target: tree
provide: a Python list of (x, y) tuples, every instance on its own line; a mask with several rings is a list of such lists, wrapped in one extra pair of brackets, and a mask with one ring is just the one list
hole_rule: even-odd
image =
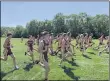
[(19, 25), (16, 26), (16, 28), (12, 27), (2, 27), (1, 30), (1, 36), (5, 35), (5, 37), (8, 32), (12, 32), (14, 37), (17, 37), (18, 38), (22, 36), (24, 37), (28, 37), (28, 35), (32, 35), (36, 37), (38, 34), (44, 30), (48, 31), (49, 33), (53, 33), (55, 36), (60, 33), (72, 32), (71, 33), (73, 37), (75, 37), (79, 34), (88, 33), (93, 33), (93, 35), (96, 39), (97, 38), (103, 33), (104, 35), (108, 35), (109, 33), (109, 29), (108, 31), (109, 25), (109, 16), (104, 14), (98, 14), (95, 16), (91, 16), (85, 13), (73, 14), (67, 15), (63, 15), (63, 13), (58, 13), (54, 16), (53, 20), (47, 20), (47, 19), (43, 21), (33, 20), (32, 20), (26, 24), (26, 28), (23, 28), (23, 26)]
[(14, 35), (12, 35), (16, 38), (20, 38), (22, 35), (22, 31), (24, 30), (23, 26), (19, 25), (17, 25), (15, 31), (14, 30)]

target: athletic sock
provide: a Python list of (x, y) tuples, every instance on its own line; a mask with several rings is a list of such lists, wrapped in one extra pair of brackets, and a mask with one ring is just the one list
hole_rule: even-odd
[(19, 68), (16, 64), (15, 69), (16, 70), (20, 69)]
[(48, 79), (46, 77), (44, 81), (48, 81)]

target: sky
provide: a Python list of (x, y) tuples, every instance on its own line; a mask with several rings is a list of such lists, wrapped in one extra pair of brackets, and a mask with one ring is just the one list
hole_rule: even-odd
[(85, 12), (89, 15), (94, 16), (97, 14), (105, 14), (109, 15), (109, 2), (25, 2), (21, 1), (23, 2), (1, 2), (1, 26), (8, 26), (15, 27), (17, 25), (21, 25), (25, 27), (27, 22), (28, 22), (34, 19), (41, 20), (41, 21), (46, 19), (51, 20), (53, 19), (56, 14), (60, 12), (64, 14), (65, 15), (75, 14), (79, 14), (81, 12)]

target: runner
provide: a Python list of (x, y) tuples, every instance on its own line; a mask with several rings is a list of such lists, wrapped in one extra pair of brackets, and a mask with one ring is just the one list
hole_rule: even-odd
[(27, 52), (25, 52), (25, 55), (27, 55), (31, 57), (34, 64), (34, 58), (33, 51), (33, 47), (34, 43), (32, 35), (30, 35), (28, 41), (26, 42), (27, 48)]
[(13, 48), (12, 44), (11, 46), (11, 41), (10, 41), (12, 37), (12, 35), (13, 34), (9, 33), (8, 32), (7, 37), (4, 43), (3, 48), (4, 46), (4, 52), (3, 50), (4, 57), (0, 57), (1, 60), (6, 61), (8, 59), (8, 55), (12, 57), (14, 65), (14, 69), (17, 69), (15, 70), (19, 69), (19, 68), (16, 63), (16, 59), (15, 56), (11, 50), (11, 48)]
[(104, 37), (104, 36), (103, 33), (99, 39), (99, 45), (93, 49), (99, 49), (100, 46), (105, 44), (103, 43)]
[(80, 45), (79, 41), (80, 37), (80, 34), (78, 34), (78, 36), (76, 38), (76, 47), (77, 49), (79, 44)]
[(39, 44), (39, 35), (38, 33), (36, 41), (37, 45)]
[(107, 41), (105, 48), (101, 51), (100, 51), (98, 55), (100, 56), (102, 53), (103, 52), (107, 50), (107, 52), (109, 52), (110, 42), (110, 38), (108, 36)]
[(68, 52), (68, 48), (66, 39), (66, 35), (65, 32), (62, 36), (63, 39), (62, 40), (61, 49), (62, 57), (61, 61), (59, 65), (61, 65), (64, 60), (68, 57), (71, 57), (72, 61), (74, 61), (73, 57), (72, 59), (72, 54), (69, 50)]
[(21, 37), (21, 44), (23, 41), (23, 37)]
[(49, 50), (51, 55), (54, 55), (53, 47), (52, 43), (53, 45), (53, 34), (51, 34), (53, 33), (49, 34)]
[(88, 38), (88, 47), (90, 47), (94, 45), (95, 44), (92, 40), (92, 38), (93, 34), (91, 33)]
[(89, 39), (88, 35), (89, 37), (88, 33), (85, 33), (85, 35), (83, 41), (84, 42), (83, 45), (83, 49), (84, 53), (83, 54), (85, 53), (88, 47), (88, 37)]
[(34, 46), (36, 42), (35, 41), (35, 37), (33, 35), (32, 38), (33, 40)]
[(73, 54), (75, 54), (75, 52), (74, 47), (75, 47), (71, 42), (71, 33), (68, 32), (66, 36), (67, 45), (68, 51), (70, 51), (72, 53), (71, 45), (73, 49)]
[(48, 54), (47, 56), (48, 52), (48, 45), (46, 37), (47, 37), (47, 32), (42, 32), (40, 36), (39, 45), (39, 49), (38, 47), (40, 55), (40, 60), (39, 64), (45, 69), (45, 80), (48, 80), (48, 74), (50, 70), (48, 62)]
[(62, 39), (62, 34), (60, 33), (57, 38), (55, 43), (58, 42), (58, 46), (55, 52), (55, 55), (57, 55), (59, 51), (60, 52), (61, 51), (61, 47)]
[(84, 41), (85, 43), (84, 35), (82, 33), (80, 36), (80, 41), (79, 39), (80, 45), (80, 50), (82, 53), (83, 56), (85, 52), (85, 48), (84, 44), (85, 46)]

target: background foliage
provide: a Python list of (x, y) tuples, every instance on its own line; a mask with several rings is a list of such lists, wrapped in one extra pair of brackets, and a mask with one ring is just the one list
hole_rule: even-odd
[(68, 15), (63, 15), (63, 13), (58, 13), (54, 16), (53, 20), (43, 20), (45, 21), (32, 20), (26, 24), (26, 27), (20, 26), (22, 25), (18, 25), (15, 27), (1, 27), (1, 36), (6, 36), (7, 31), (8, 32), (12, 32), (13, 33), (13, 37), (18, 38), (20, 38), (22, 36), (26, 38), (27, 37), (31, 34), (32, 35), (36, 37), (41, 31), (45, 29), (46, 30), (51, 33), (52, 33), (56, 36), (59, 33), (65, 32), (65, 33), (69, 31), (70, 31), (73, 37), (75, 37), (79, 34), (84, 33), (93, 33), (94, 37), (95, 38), (99, 37), (103, 32), (104, 35), (108, 35), (109, 31), (108, 28), (109, 16), (104, 14), (98, 14), (95, 16), (91, 16), (85, 13), (74, 14)]

